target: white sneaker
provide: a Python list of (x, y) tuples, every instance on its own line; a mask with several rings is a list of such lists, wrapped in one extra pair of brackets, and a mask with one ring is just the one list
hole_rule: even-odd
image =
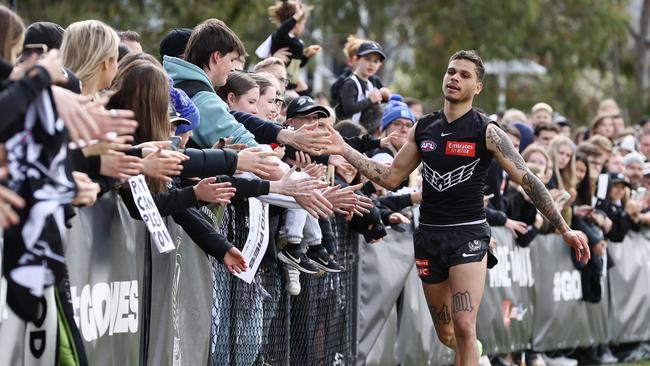
[(542, 353), (542, 357), (545, 362), (547, 366), (576, 366), (578, 365), (578, 361), (564, 356), (553, 358), (550, 357)]
[(491, 364), (490, 360), (487, 355), (484, 355), (480, 357), (478, 366), (491, 366)]
[(288, 265), (284, 265), (287, 276), (286, 289), (290, 295), (296, 296), (300, 294), (301, 290), (300, 280), (299, 279), (300, 271), (292, 266)]

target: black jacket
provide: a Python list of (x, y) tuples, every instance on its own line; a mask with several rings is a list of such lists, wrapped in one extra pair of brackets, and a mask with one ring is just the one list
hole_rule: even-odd
[(181, 175), (183, 177), (205, 177), (221, 175), (226, 175), (230, 176), (234, 174), (237, 168), (238, 156), (234, 150), (228, 149), (197, 149), (189, 148), (181, 151), (191, 159), (182, 162), (183, 168)]
[[(51, 80), (47, 71), (42, 66), (37, 66), (27, 71), (26, 76), (17, 81), (13, 82), (6, 79), (11, 71), (11, 66), (0, 59), (0, 73), (3, 77), (0, 83), (0, 110), (4, 111), (0, 122), (0, 140), (4, 142), (12, 135), (13, 126), (26, 112), (29, 106), (36, 98), (40, 93), (51, 85)], [(36, 74), (30, 77), (29, 75), (32, 70), (36, 70)]]
[(271, 54), (275, 53), (279, 49), (287, 47), (291, 53), (291, 58), (301, 60), (300, 67), (303, 67), (310, 59), (303, 55), (304, 48), (304, 44), (302, 40), (297, 37), (290, 36), (289, 33), (297, 23), (294, 17), (290, 17), (281, 24), (271, 36)]
[(630, 229), (636, 231), (640, 231), (640, 225), (637, 223), (633, 223), (631, 218), (622, 206), (611, 201), (600, 201), (596, 208), (601, 210), (607, 214), (607, 217), (611, 219), (613, 224), (611, 229), (605, 236), (608, 240), (615, 242), (621, 242), (624, 240), (625, 236)]

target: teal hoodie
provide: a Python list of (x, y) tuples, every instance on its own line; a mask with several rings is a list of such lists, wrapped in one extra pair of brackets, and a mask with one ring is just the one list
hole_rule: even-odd
[(193, 141), (203, 148), (209, 148), (221, 138), (233, 137), (233, 143), (244, 144), (251, 147), (258, 145), (251, 133), (230, 114), (227, 104), (215, 93), (212, 83), (205, 72), (196, 65), (174, 57), (165, 56), (163, 63), (164, 68), (175, 84), (185, 80), (197, 80), (206, 84), (210, 89), (210, 91), (201, 91), (192, 97), (192, 100), (199, 110), (201, 122), (198, 128), (193, 130)]

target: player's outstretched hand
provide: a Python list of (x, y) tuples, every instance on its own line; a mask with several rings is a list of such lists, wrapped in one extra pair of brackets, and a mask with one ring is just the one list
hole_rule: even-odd
[(591, 255), (589, 247), (586, 236), (582, 232), (578, 231), (568, 230), (562, 234), (564, 241), (575, 250), (577, 260), (582, 263), (586, 263), (590, 260)]

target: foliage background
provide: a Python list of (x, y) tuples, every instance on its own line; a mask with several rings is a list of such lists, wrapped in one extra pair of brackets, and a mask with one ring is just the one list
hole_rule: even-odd
[[(614, 97), (623, 108), (629, 124), (649, 112), (647, 59), (650, 46), (647, 36), (650, 19), (650, 0), (404, 0), (302, 0), (314, 7), (305, 38), (307, 44), (317, 41), (324, 47), (329, 67), (337, 72), (342, 69), (343, 56), (340, 50), (348, 34), (356, 34), (379, 41), (385, 48), (390, 58), (383, 68), (383, 78), (401, 93), (425, 100), (430, 111), (441, 106), (440, 82), (450, 55), (458, 49), (477, 49), (484, 60), (530, 59), (546, 67), (549, 72), (542, 76), (513, 75), (508, 77), (507, 106), (527, 111), (537, 101), (546, 101), (576, 124), (584, 124), (595, 115), (598, 101), (606, 97)], [(144, 50), (158, 56), (158, 42), (166, 32), (175, 27), (192, 27), (207, 18), (214, 17), (224, 20), (245, 43), (252, 62), (258, 61), (253, 50), (275, 29), (265, 11), (272, 1), (267, 0), (138, 0), (99, 1), (95, 0), (17, 0), (18, 12), (27, 23), (40, 20), (54, 21), (64, 26), (80, 19), (99, 18), (119, 30), (132, 29), (142, 34)], [(489, 112), (497, 111), (497, 84), (495, 76), (487, 75), (485, 89), (475, 103)]]

